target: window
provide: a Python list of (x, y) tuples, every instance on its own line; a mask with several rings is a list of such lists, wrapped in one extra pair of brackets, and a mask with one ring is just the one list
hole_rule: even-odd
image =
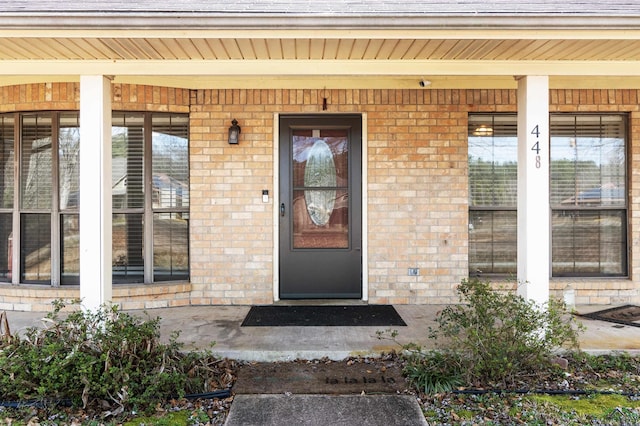
[(13, 235), (12, 229), (13, 225), (13, 211), (15, 186), (14, 181), (14, 174), (15, 124), (13, 115), (0, 115), (0, 282), (11, 282)]
[[(552, 212), (552, 276), (623, 276), (627, 275), (626, 119), (625, 115), (575, 114), (551, 114), (550, 119), (550, 201)], [(469, 116), (469, 274), (516, 274), (516, 241), (517, 143), (516, 116), (511, 114), (478, 114)]]
[(507, 274), (516, 272), (517, 224), (516, 210), (517, 204), (517, 138), (516, 115), (473, 115), (469, 117), (468, 133), (469, 143), (468, 153), (469, 169), (469, 272), (471, 276), (482, 274)]
[(148, 114), (116, 113), (112, 130), (113, 232), (113, 281), (129, 283), (188, 279), (189, 250), (188, 235), (189, 225), (188, 116), (173, 114)]
[(51, 221), (53, 202), (52, 198), (53, 172), (53, 158), (52, 153), (57, 151), (53, 146), (53, 118), (51, 113), (34, 114), (22, 115), (20, 122), (21, 126), (20, 135), (20, 204), (20, 281), (27, 283), (50, 283), (52, 279), (51, 272)]
[[(79, 156), (80, 144), (78, 112), (42, 112), (0, 115), (0, 282), (19, 282), (54, 285), (79, 284)], [(113, 282), (133, 283), (189, 279), (188, 231), (189, 227), (188, 116), (179, 114), (117, 113), (113, 114), (112, 139), (113, 255)], [(19, 277), (13, 277), (14, 256), (18, 257)]]
[(565, 114), (551, 116), (550, 124), (551, 142), (551, 166), (552, 250), (552, 272), (554, 276), (623, 276), (627, 274), (627, 235), (626, 158), (626, 118), (621, 115), (584, 115)]

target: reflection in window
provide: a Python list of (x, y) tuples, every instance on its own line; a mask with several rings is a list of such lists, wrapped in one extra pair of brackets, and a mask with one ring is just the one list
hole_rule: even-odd
[(52, 122), (50, 115), (35, 115), (33, 116), (24, 116), (22, 122), (22, 131), (21, 192), (21, 203), (22, 209), (50, 209), (52, 200), (52, 151), (51, 140), (52, 130), (51, 126)]
[(13, 221), (14, 179), (14, 115), (0, 115), (0, 282), (11, 282), (13, 235), (12, 225)]
[(113, 266), (112, 271), (114, 283), (139, 283), (144, 281), (143, 242), (144, 231), (142, 218), (142, 214), (114, 214), (112, 225), (112, 260)]
[(468, 128), (469, 192), (469, 272), (471, 276), (482, 274), (515, 274), (517, 258), (517, 217), (516, 213), (517, 201), (517, 118), (514, 114), (494, 115), (479, 115), (470, 115)]
[(79, 262), (80, 246), (79, 223), (79, 214), (65, 214), (61, 216), (61, 236), (60, 240), (61, 262), (61, 284), (79, 284)]
[(189, 251), (188, 233), (189, 207), (188, 134), (188, 117), (183, 115), (161, 115), (157, 114), (152, 116), (152, 191), (153, 225), (153, 281), (183, 280), (188, 279)]
[[(591, 114), (553, 114), (550, 118), (550, 190), (552, 246), (552, 275), (557, 276), (625, 276), (627, 272), (627, 198), (626, 119), (625, 115)], [(516, 273), (516, 236), (517, 144), (516, 115), (502, 115), (478, 114), (469, 116), (469, 275), (488, 273)]]
[(348, 132), (342, 129), (323, 129), (319, 130), (295, 129), (293, 136), (292, 158), (293, 182), (292, 228), (294, 249), (324, 248), (343, 249), (349, 248), (349, 201), (348, 197), (349, 157)]
[(12, 213), (0, 213), (0, 282), (10, 282), (11, 278), (13, 237), (12, 230)]
[(14, 190), (14, 120), (13, 116), (6, 116), (0, 116), (0, 210), (13, 208)]
[(78, 115), (75, 113), (66, 113), (60, 115), (58, 137), (58, 172), (59, 190), (58, 194), (59, 200), (60, 210), (66, 211), (71, 210), (77, 211), (79, 207), (79, 164), (80, 142)]
[(23, 214), (21, 217), (21, 248), (20, 252), (21, 274), (21, 282), (30, 283), (49, 283), (51, 279), (51, 214)]
[(153, 194), (153, 209), (189, 207), (188, 135), (188, 117), (182, 116), (160, 115), (154, 115), (152, 123), (153, 129), (152, 144)]
[(112, 135), (112, 201), (114, 210), (123, 209), (144, 209), (144, 114), (133, 114), (115, 113), (113, 118)]
[(620, 115), (586, 115), (565, 114), (551, 116), (551, 189), (550, 199), (553, 212), (552, 221), (552, 270), (554, 276), (623, 276), (627, 274), (626, 242), (626, 143), (626, 119)]
[[(0, 282), (17, 281), (52, 285), (79, 284), (79, 212), (80, 132), (78, 112), (0, 113)], [(156, 113), (117, 113), (113, 114), (112, 139), (113, 265), (114, 282), (138, 283), (143, 281), (188, 279), (188, 223), (189, 201), (188, 140), (188, 115)], [(15, 252), (18, 256), (19, 271), (12, 271), (12, 259)], [(145, 259), (154, 259), (159, 265), (145, 264)], [(20, 223), (18, 230), (13, 228), (14, 222)], [(20, 200), (19, 206), (14, 206), (14, 199)], [(152, 254), (154, 241), (158, 246)], [(15, 158), (15, 152), (20, 152), (20, 158)], [(21, 129), (15, 138), (15, 129)]]
[(161, 281), (183, 279), (188, 279), (189, 254), (188, 235), (188, 213), (156, 213), (154, 216), (154, 237), (153, 242), (154, 252), (153, 256), (154, 260), (154, 281)]

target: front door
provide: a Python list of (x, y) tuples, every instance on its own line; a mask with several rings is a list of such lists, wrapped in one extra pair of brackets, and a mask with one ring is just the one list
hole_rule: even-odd
[(319, 115), (315, 116), (281, 116), (280, 121), (279, 147), (280, 175), (280, 239), (279, 290), (281, 299), (344, 298), (362, 298), (362, 263), (361, 254), (362, 234), (361, 225), (362, 199), (361, 176), (362, 123), (360, 115)]

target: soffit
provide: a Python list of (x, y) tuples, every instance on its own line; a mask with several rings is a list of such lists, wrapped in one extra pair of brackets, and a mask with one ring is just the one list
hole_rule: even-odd
[(370, 37), (354, 37), (347, 32), (342, 36), (325, 37), (320, 34), (281, 37), (265, 36), (227, 37), (187, 36), (127, 36), (45, 36), (38, 34), (31, 36), (13, 36), (4, 34), (0, 39), (0, 60), (102, 60), (125, 61), (150, 60), (179, 60), (190, 61), (213, 60), (350, 60), (354, 61), (367, 60), (383, 61), (392, 60), (483, 61), (640, 61), (640, 34), (633, 34), (626, 38), (620, 36), (596, 38), (559, 38), (552, 34), (531, 38), (520, 38), (517, 34), (471, 39), (467, 37), (426, 34), (419, 38), (411, 35), (402, 37), (371, 33)]
[[(590, 76), (589, 84), (598, 86), (635, 85), (640, 76), (640, 16), (621, 7), (600, 15), (578, 13), (577, 8), (567, 16), (547, 11), (497, 13), (482, 2), (462, 1), (458, 8), (444, 16), (434, 13), (401, 13), (379, 8), (381, 4), (389, 6), (392, 2), (374, 2), (380, 10), (376, 13), (313, 13), (309, 12), (257, 14), (255, 7), (251, 13), (172, 13), (142, 10), (83, 11), (79, 5), (92, 2), (76, 2), (77, 11), (43, 10), (27, 13), (18, 9), (0, 14), (0, 85), (29, 80), (74, 80), (81, 74), (108, 74), (123, 82), (171, 83), (179, 87), (198, 88), (214, 84), (226, 87), (254, 87), (258, 78), (261, 87), (411, 87), (419, 77), (434, 80), (434, 87), (515, 87), (513, 76), (528, 74), (550, 75), (555, 84), (567, 84), (577, 78), (582, 86), (586, 84), (583, 76)], [(457, 10), (469, 5), (484, 7), (476, 17), (471, 10)], [(550, 2), (539, 1), (534, 6), (550, 8)], [(296, 2), (278, 1), (278, 7), (290, 6)], [(327, 1), (325, 5), (334, 7), (341, 2)], [(419, 3), (410, 0), (409, 5), (417, 8)], [(442, 8), (450, 3), (438, 2)], [(124, 8), (125, 2), (115, 2)], [(243, 2), (255, 6), (257, 2)]]

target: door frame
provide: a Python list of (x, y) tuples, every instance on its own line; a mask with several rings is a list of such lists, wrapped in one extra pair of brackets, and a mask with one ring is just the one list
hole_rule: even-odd
[[(280, 179), (279, 150), (279, 124), (281, 115), (291, 116), (296, 115), (302, 117), (314, 115), (318, 116), (318, 113), (303, 113), (297, 114), (285, 113), (274, 113), (273, 124), (272, 158), (273, 158), (272, 208), (273, 226), (273, 255), (272, 266), (273, 288), (273, 298), (274, 302), (280, 301), (279, 288), (279, 275), (280, 255), (279, 251), (280, 243), (280, 219), (279, 206), (281, 202), (279, 192)], [(361, 178), (362, 192), (361, 222), (362, 234), (362, 278), (361, 282), (362, 288), (362, 296), (360, 300), (364, 301), (368, 301), (368, 225), (367, 221), (368, 213), (368, 182), (367, 178), (368, 174), (367, 151), (368, 142), (367, 125), (367, 117), (366, 113), (349, 113), (341, 114), (327, 113), (328, 116), (332, 115), (336, 116), (347, 115), (360, 115), (362, 122), (362, 136), (361, 162), (362, 174)]]

